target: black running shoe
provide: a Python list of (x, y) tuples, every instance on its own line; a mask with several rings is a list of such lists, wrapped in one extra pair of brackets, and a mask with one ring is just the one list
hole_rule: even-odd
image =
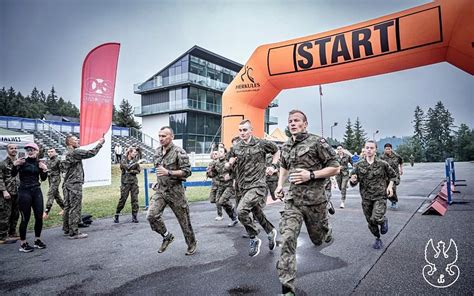
[(258, 238), (252, 238), (254, 239), (250, 239), (249, 252), (249, 256), (253, 257), (257, 256), (260, 252), (261, 240)]
[(21, 244), (19, 250), (21, 252), (27, 253), (30, 252), (34, 251), (34, 248), (30, 246), (26, 241), (25, 243)]
[(333, 215), (335, 214), (335, 210), (331, 201), (329, 201), (328, 204), (328, 210), (329, 214)]
[(40, 239), (36, 239), (34, 242), (34, 247), (40, 249), (45, 249), (46, 247), (46, 246)]
[(382, 225), (380, 226), (381, 230), (380, 228), (380, 233), (383, 235), (387, 233), (388, 231), (388, 218), (386, 217), (384, 217), (384, 221)]

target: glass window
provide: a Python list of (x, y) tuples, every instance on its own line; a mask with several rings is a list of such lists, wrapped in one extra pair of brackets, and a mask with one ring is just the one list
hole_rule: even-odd
[(197, 108), (204, 110), (206, 103), (206, 91), (201, 89), (200, 88), (198, 92), (199, 94), (199, 107)]

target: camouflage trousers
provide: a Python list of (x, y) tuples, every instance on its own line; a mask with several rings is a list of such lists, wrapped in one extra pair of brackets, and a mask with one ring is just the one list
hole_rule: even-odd
[(268, 187), (268, 189), (272, 199), (274, 200), (278, 199), (275, 196), (275, 191), (277, 187), (278, 183), (278, 181), (268, 181), (267, 179), (266, 183)]
[(295, 292), (295, 287), (294, 282), (296, 278), (297, 265), (296, 256), (297, 241), (303, 222), (304, 222), (310, 238), (314, 245), (318, 246), (322, 244), (328, 234), (330, 234), (330, 228), (328, 223), (327, 202), (315, 205), (300, 206), (296, 206), (292, 200), (285, 201), (285, 208), (281, 213), (281, 217), (279, 226), (282, 242), (282, 246), (280, 256), (276, 266), (281, 284)]
[(16, 227), (18, 223), (19, 217), (19, 211), (18, 196), (17, 194), (11, 195), (10, 199), (4, 199), (3, 194), (0, 194), (0, 240), (7, 238), (9, 235), (12, 236), (17, 235)]
[(341, 200), (344, 201), (346, 200), (346, 193), (348, 184), (349, 176), (349, 175), (338, 174), (336, 177), (336, 181), (339, 189), (341, 193)]
[(222, 216), (223, 212), (222, 211), (222, 206), (217, 203), (217, 197), (218, 185), (214, 182), (213, 181), (211, 188), (210, 194), (209, 197), (210, 203), (216, 203), (217, 214), (218, 216)]
[(63, 231), (71, 236), (73, 236), (79, 233), (78, 225), (81, 221), (82, 199), (82, 184), (78, 183), (71, 185), (67, 186), (63, 186), (64, 205), (63, 226)]
[(54, 200), (58, 204), (61, 209), (64, 209), (64, 203), (60, 195), (59, 190), (59, 183), (56, 183), (50, 182), (49, 187), (50, 185), (49, 189), (47, 197), (48, 197), (46, 205), (46, 209), (51, 209)]
[(265, 207), (266, 203), (267, 187), (258, 187), (247, 190), (241, 190), (242, 197), (238, 205), (237, 210), (239, 220), (245, 228), (250, 238), (255, 238), (258, 234), (258, 230), (250, 213), (252, 213), (254, 218), (258, 221), (267, 234), (271, 232), (275, 228), (272, 224), (266, 217), (263, 211), (264, 206)]
[(362, 209), (368, 223), (368, 227), (369, 229), (375, 237), (380, 238), (379, 226), (383, 224), (387, 206), (385, 197), (373, 200), (365, 199), (362, 200)]
[(188, 204), (185, 195), (183, 186), (179, 186), (178, 188), (173, 188), (163, 192), (161, 191), (154, 194), (151, 201), (147, 216), (149, 222), (152, 230), (164, 236), (167, 230), (163, 220), (163, 213), (166, 206), (168, 205), (175, 215), (181, 228), (187, 245), (192, 247), (196, 242), (195, 235), (191, 223)]
[(137, 183), (125, 183), (127, 184), (122, 184), (120, 188), (120, 198), (117, 206), (116, 211), (117, 214), (121, 212), (125, 205), (128, 197), (130, 194), (131, 199), (132, 213), (132, 215), (137, 215), (139, 209), (138, 196), (139, 192), (139, 188)]
[(398, 202), (398, 198), (396, 190), (397, 185), (395, 184), (394, 183), (392, 188), (393, 190), (393, 195), (390, 197), (388, 199), (393, 202)]
[[(233, 187), (232, 185), (230, 186), (219, 186), (216, 195), (216, 205), (220, 205), (226, 212), (229, 217), (233, 220), (236, 218), (236, 213), (233, 205), (230, 199), (231, 197), (235, 196), (235, 192)], [(222, 211), (221, 214), (222, 216)]]

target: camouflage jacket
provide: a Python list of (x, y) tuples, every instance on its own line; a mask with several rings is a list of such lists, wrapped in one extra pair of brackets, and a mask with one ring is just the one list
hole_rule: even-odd
[(19, 181), (19, 177), (15, 174), (13, 174), (14, 167), (13, 162), (8, 156), (3, 162), (0, 162), (0, 169), (2, 172), (2, 176), (3, 176), (2, 180), (6, 190), (7, 191), (12, 195), (16, 195), (18, 192)]
[(163, 192), (169, 189), (177, 187), (182, 187), (182, 181), (184, 181), (192, 174), (191, 167), (188, 156), (185, 150), (177, 146), (171, 143), (164, 155), (163, 150), (160, 146), (156, 151), (154, 158), (154, 165), (157, 169), (160, 166), (162, 166), (168, 170), (180, 170), (184, 172), (184, 177), (168, 176), (157, 176), (157, 182), (154, 187), (155, 191), (159, 192)]
[(399, 165), (401, 165), (403, 164), (403, 160), (401, 156), (396, 153), (392, 151), (390, 156), (386, 155), (385, 153), (380, 156), (380, 159), (385, 161), (393, 168), (396, 173), (398, 177), (400, 173), (399, 170)]
[(350, 182), (354, 187), (358, 182), (362, 199), (370, 200), (374, 200), (382, 198), (387, 198), (386, 190), (390, 181), (396, 181), (397, 176), (395, 171), (390, 166), (387, 162), (376, 157), (373, 163), (369, 164), (366, 159), (360, 160), (357, 165), (351, 173), (351, 175), (357, 175), (357, 182), (355, 183)]
[(59, 160), (58, 156), (54, 156), (54, 157), (47, 160), (46, 164), (48, 168), (48, 178), (50, 183), (59, 184), (61, 180), (60, 169), (60, 165), (61, 161)]
[(207, 177), (212, 179), (212, 186), (214, 187), (219, 185), (219, 181), (217, 179), (216, 174), (213, 173), (213, 170), (215, 173), (215, 166), (217, 162), (216, 160), (212, 160), (209, 164), (207, 169), (206, 174)]
[(90, 150), (86, 150), (78, 148), (74, 149), (69, 147), (65, 156), (65, 160), (61, 161), (61, 171), (65, 173), (64, 177), (63, 186), (71, 186), (84, 183), (84, 172), (83, 167), (82, 160), (94, 157), (98, 153), (102, 146), (99, 142), (94, 148)]
[[(227, 169), (226, 170), (225, 165), (227, 162), (225, 158), (217, 161), (215, 163), (209, 173), (209, 176), (214, 177), (218, 183), (218, 186), (226, 187), (234, 185), (233, 184), (232, 172), (231, 168)], [(229, 179), (225, 181), (225, 175), (229, 175)]]
[(267, 187), (265, 175), (266, 165), (266, 154), (274, 154), (278, 151), (278, 147), (273, 143), (269, 141), (252, 137), (248, 144), (243, 141), (238, 142), (231, 150), (229, 153), (231, 157), (236, 157), (236, 160), (232, 168), (236, 170), (236, 175), (237, 185), (240, 190), (247, 190), (259, 187)]
[(138, 180), (136, 175), (140, 173), (141, 169), (139, 163), (137, 163), (138, 158), (133, 159), (128, 161), (128, 157), (124, 157), (121, 162), (120, 164), (120, 168), (122, 172), (121, 177), (121, 183), (124, 184), (138, 184)]
[[(296, 136), (295, 141), (291, 136), (282, 148), (281, 167), (289, 171), (290, 175), (296, 169), (303, 169), (311, 171), (320, 170), (327, 167), (340, 167), (336, 159), (336, 154), (333, 148), (328, 144), (324, 138), (308, 133), (301, 133)], [(293, 200), (295, 205), (311, 205), (323, 203), (326, 200), (325, 187), (329, 178), (323, 178), (321, 179), (310, 180), (301, 184), (290, 184), (289, 193), (286, 199)]]
[(340, 165), (341, 166), (340, 171), (340, 175), (345, 176), (347, 176), (349, 173), (349, 166), (348, 168), (349, 162), (352, 166), (352, 158), (347, 154), (345, 152), (341, 158), (338, 153), (337, 155), (336, 153), (336, 158)]
[(266, 167), (274, 167), (277, 171), (272, 175), (266, 175), (266, 181), (269, 182), (277, 182), (279, 178), (279, 174), (280, 164), (279, 160), (278, 163), (274, 165), (272, 163), (273, 159), (273, 155), (271, 154), (267, 154), (266, 157)]

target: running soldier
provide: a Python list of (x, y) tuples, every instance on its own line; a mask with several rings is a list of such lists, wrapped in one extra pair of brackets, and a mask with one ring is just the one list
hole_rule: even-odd
[(266, 182), (269, 192), (271, 196), (272, 200), (277, 200), (274, 193), (278, 184), (279, 172), (279, 161), (276, 165), (272, 163), (273, 155), (271, 154), (267, 154), (266, 157)]
[(289, 111), (288, 124), (291, 136), (282, 148), (280, 175), (276, 195), (279, 199), (283, 197), (283, 186), (289, 176), (290, 186), (288, 194), (285, 198), (285, 204), (280, 221), (280, 233), (282, 237), (282, 245), (281, 254), (276, 266), (282, 287), (282, 293), (288, 295), (295, 294), (295, 283), (297, 267), (296, 256), (297, 240), (303, 223), (305, 223), (310, 239), (314, 245), (318, 246), (325, 242), (329, 244), (332, 240), (332, 229), (329, 225), (328, 220), (326, 189), (328, 178), (335, 175), (339, 172), (339, 164), (336, 159), (334, 149), (322, 138), (307, 132), (308, 121), (306, 115), (300, 110)]
[(336, 177), (337, 185), (341, 193), (341, 201), (340, 208), (344, 208), (345, 206), (346, 194), (349, 177), (349, 162), (352, 166), (352, 160), (351, 156), (345, 153), (343, 148), (340, 144), (337, 148), (337, 153), (336, 158), (340, 165), (340, 171), (338, 175), (336, 175)]
[(137, 215), (139, 210), (138, 197), (139, 191), (137, 175), (140, 173), (140, 164), (137, 158), (138, 153), (135, 147), (130, 147), (127, 151), (125, 156), (122, 160), (120, 164), (120, 168), (122, 172), (121, 176), (120, 199), (117, 206), (116, 211), (114, 218), (114, 223), (119, 223), (119, 217), (121, 211), (124, 207), (129, 194), (131, 199), (132, 213), (132, 223), (138, 223)]
[(158, 148), (154, 157), (154, 164), (156, 168), (157, 182), (154, 187), (155, 193), (152, 198), (147, 217), (152, 229), (163, 237), (163, 242), (157, 253), (163, 253), (174, 240), (174, 235), (167, 230), (163, 220), (163, 211), (167, 205), (171, 208), (177, 219), (183, 232), (188, 248), (185, 255), (192, 255), (196, 252), (197, 244), (191, 223), (189, 212), (189, 206), (185, 196), (184, 188), (182, 183), (187, 177), (191, 176), (191, 167), (188, 156), (185, 150), (173, 144), (174, 133), (171, 127), (165, 126), (160, 129), (159, 136), (161, 147)]
[(51, 148), (47, 151), (49, 159), (48, 159), (46, 164), (48, 168), (48, 178), (49, 186), (48, 197), (45, 210), (43, 215), (43, 219), (48, 219), (50, 210), (51, 210), (54, 200), (58, 204), (61, 209), (59, 215), (63, 215), (64, 211), (64, 203), (60, 195), (59, 190), (59, 186), (61, 181), (60, 168), (60, 160), (55, 149), (56, 148)]
[(374, 250), (384, 247), (379, 235), (388, 233), (388, 219), (385, 215), (386, 211), (386, 198), (393, 196), (393, 184), (397, 177), (395, 172), (388, 163), (376, 157), (376, 143), (372, 140), (368, 140), (365, 144), (365, 149), (366, 157), (358, 162), (351, 174), (350, 185), (355, 187), (359, 182), (359, 188), (362, 201), (362, 208), (367, 221), (369, 229), (376, 239), (373, 245)]
[(99, 142), (93, 149), (89, 150), (80, 149), (79, 140), (76, 136), (68, 135), (65, 142), (67, 147), (67, 151), (65, 156), (65, 160), (61, 162), (61, 171), (65, 173), (63, 184), (64, 207), (63, 226), (64, 235), (69, 237), (71, 239), (78, 239), (87, 238), (88, 235), (84, 233), (80, 233), (78, 229), (79, 222), (81, 222), (82, 198), (82, 189), (84, 181), (84, 173), (82, 160), (94, 157), (102, 147), (105, 141), (102, 137)]
[(398, 197), (396, 192), (396, 188), (400, 183), (400, 176), (403, 175), (403, 160), (401, 156), (396, 153), (392, 150), (392, 146), (389, 142), (384, 145), (384, 154), (379, 158), (385, 161), (390, 165), (397, 175), (396, 179), (393, 186), (393, 195), (389, 199), (391, 202), (390, 209), (398, 209)]
[(229, 217), (232, 221), (227, 226), (231, 227), (235, 226), (238, 222), (237, 215), (234, 207), (230, 199), (231, 197), (235, 196), (235, 192), (233, 184), (232, 172), (229, 166), (226, 166), (226, 150), (224, 147), (220, 147), (218, 151), (218, 157), (214, 166), (209, 172), (209, 176), (214, 177), (217, 181), (219, 185), (218, 186), (216, 194), (216, 205), (224, 209)]
[(217, 200), (216, 196), (219, 185), (219, 181), (218, 181), (217, 177), (211, 177), (212, 172), (211, 174), (210, 172), (214, 170), (215, 166), (218, 161), (218, 151), (212, 151), (211, 154), (211, 161), (207, 168), (206, 173), (207, 177), (212, 179), (212, 183), (210, 192), (209, 197), (210, 203), (212, 203), (216, 204), (217, 214), (215, 218), (216, 221), (219, 221), (223, 219), (222, 207), (216, 202)]
[(249, 256), (254, 257), (260, 253), (261, 240), (257, 237), (258, 230), (251, 215), (256, 219), (266, 232), (269, 243), (269, 249), (272, 250), (276, 247), (276, 240), (277, 230), (266, 217), (262, 209), (266, 205), (267, 187), (265, 180), (266, 162), (266, 154), (273, 154), (272, 164), (276, 165), (279, 160), (280, 152), (275, 144), (269, 141), (256, 138), (252, 134), (253, 130), (250, 120), (243, 120), (239, 125), (239, 134), (241, 141), (236, 143), (232, 148), (228, 164), (236, 170), (237, 184), (241, 198), (237, 208), (238, 216), (239, 220), (245, 228), (250, 239), (249, 252)]

